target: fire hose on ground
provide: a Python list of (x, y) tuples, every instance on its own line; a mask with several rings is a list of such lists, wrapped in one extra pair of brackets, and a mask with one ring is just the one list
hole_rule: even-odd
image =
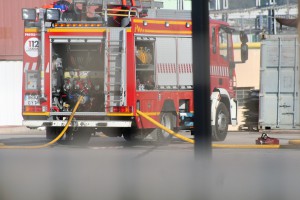
[[(83, 98), (83, 96), (80, 96), (70, 116), (66, 125), (62, 131), (56, 138), (49, 142), (45, 144), (33, 146), (16, 146), (0, 145), (0, 149), (36, 149), (48, 147), (54, 144), (60, 139), (61, 139), (68, 129), (79, 106), (79, 105)], [(277, 149), (286, 147), (287, 146), (277, 144), (275, 145), (260, 145), (254, 144), (256, 145), (246, 144), (212, 144), (212, 147), (215, 148), (237, 149)], [(150, 117), (142, 112), (138, 110), (137, 109), (137, 113), (152, 123), (159, 128), (176, 137), (180, 139), (189, 143), (193, 144), (196, 142), (192, 139), (184, 136), (169, 129)], [(291, 140), (290, 139), (289, 144), (294, 145), (298, 145), (300, 144), (300, 140)]]
[[(237, 149), (278, 149), (283, 145), (264, 145), (238, 144), (212, 144), (212, 147), (215, 148), (220, 148)], [(142, 112), (138, 110), (137, 109), (137, 113), (152, 123), (159, 128), (160, 128), (170, 134), (184, 141), (194, 144), (194, 140), (184, 136), (169, 129), (153, 119), (147, 115)]]
[(51, 141), (45, 144), (33, 146), (8, 146), (6, 145), (0, 146), (0, 149), (35, 149), (44, 148), (50, 146), (54, 144), (60, 139), (61, 139), (66, 132), (69, 127), (76, 112), (79, 106), (79, 105), (83, 98), (83, 96), (80, 96), (70, 116), (66, 125), (60, 134), (55, 138)]

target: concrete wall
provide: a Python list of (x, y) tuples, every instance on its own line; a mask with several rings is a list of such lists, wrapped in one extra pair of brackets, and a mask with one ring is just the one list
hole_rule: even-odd
[(8, 126), (22, 125), (22, 117), (21, 113), (22, 107), (22, 61), (0, 61), (0, 95), (1, 93), (0, 100), (0, 126)]

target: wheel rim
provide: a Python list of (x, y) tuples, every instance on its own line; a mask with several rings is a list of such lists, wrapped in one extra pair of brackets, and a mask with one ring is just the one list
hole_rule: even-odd
[(219, 132), (223, 132), (227, 131), (227, 119), (226, 115), (222, 112), (219, 112), (217, 122)]
[[(171, 130), (172, 128), (171, 119), (166, 115), (165, 114), (162, 118), (162, 125)], [(161, 133), (164, 138), (166, 138), (170, 136), (170, 134), (164, 130), (162, 130)]]

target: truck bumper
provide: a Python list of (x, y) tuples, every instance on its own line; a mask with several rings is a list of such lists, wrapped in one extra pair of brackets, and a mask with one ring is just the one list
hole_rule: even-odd
[[(109, 120), (110, 121), (102, 120), (93, 120), (95, 121), (89, 120), (73, 120), (70, 125), (70, 127), (116, 127), (131, 127), (132, 123), (132, 121), (116, 121), (118, 120), (113, 121)], [(67, 123), (67, 120), (24, 120), (23, 122), (23, 126), (31, 127), (32, 128), (45, 126), (48, 127), (65, 127)]]

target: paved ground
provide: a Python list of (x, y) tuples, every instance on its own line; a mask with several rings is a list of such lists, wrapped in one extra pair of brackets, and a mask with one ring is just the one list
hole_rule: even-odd
[[(263, 132), (268, 134), (270, 137), (274, 137), (279, 139), (280, 140), (280, 144), (284, 145), (288, 144), (288, 141), (294, 139), (300, 139), (300, 130), (274, 130), (270, 131), (251, 132), (245, 131), (233, 131), (229, 132), (227, 137), (225, 141), (221, 142), (215, 142), (213, 143), (230, 144), (255, 144), (255, 140), (259, 137), (260, 137)], [(39, 137), (45, 135), (45, 130), (43, 129), (28, 129), (27, 127), (21, 126), (8, 126), (4, 127), (4, 126), (0, 127), (0, 138), (5, 138), (12, 137), (14, 138), (23, 135)], [(180, 133), (188, 137), (192, 138), (193, 136), (190, 135), (190, 132), (185, 132), (183, 131)], [(104, 135), (97, 133), (97, 135), (103, 137)]]
[(42, 133), (42, 129), (36, 130), (38, 129), (28, 129), (27, 127), (21, 126), (0, 126), (0, 134), (19, 134), (17, 135), (22, 134), (38, 134)]
[[(299, 149), (213, 149), (212, 158), (207, 162), (203, 158), (200, 163), (194, 160), (193, 146), (188, 143), (175, 139), (169, 145), (156, 146), (148, 140), (137, 145), (130, 146), (121, 138), (109, 138), (97, 133), (97, 136), (92, 138), (88, 146), (72, 146), (56, 145), (51, 148), (28, 150), (24, 149), (6, 150), (0, 150), (0, 200), (114, 200), (210, 200), (298, 200), (300, 196), (300, 170)], [(35, 145), (45, 143), (45, 131), (33, 130), (28, 130), (21, 127), (1, 127), (0, 132), (0, 142), (10, 145)], [(229, 132), (227, 140), (222, 143), (253, 144), (255, 140), (261, 133), (241, 132)], [(296, 131), (278, 132), (269, 133), (271, 137), (276, 137), (280, 139), (281, 144), (286, 144), (289, 139), (300, 139), (300, 133)]]

